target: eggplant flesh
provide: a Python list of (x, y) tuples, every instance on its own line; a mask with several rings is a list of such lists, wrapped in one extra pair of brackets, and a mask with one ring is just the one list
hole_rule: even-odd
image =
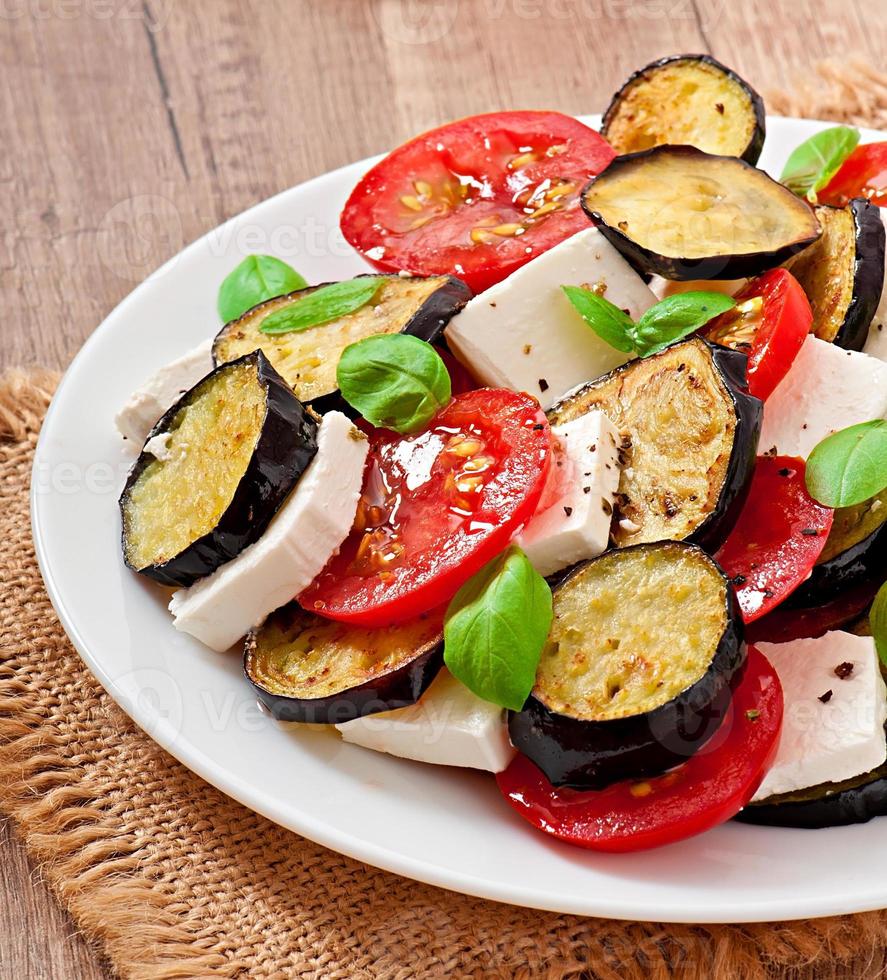
[(443, 635), (442, 614), (434, 612), (403, 624), (372, 630), (324, 619), (292, 602), (271, 615), (262, 626), (250, 633), (245, 644), (244, 671), (258, 697), (277, 720), (310, 723), (338, 724), (374, 713), (404, 707), (416, 702), (437, 674), (443, 664)]
[(729, 710), (732, 680), (745, 661), (742, 626), (731, 587), (717, 564), (700, 548), (680, 542), (664, 542), (611, 551), (571, 570), (553, 590), (554, 621), (541, 657), (532, 694), (520, 712), (509, 713), (509, 733), (514, 746), (538, 766), (553, 785), (598, 789), (622, 779), (653, 776), (685, 761), (713, 735)]
[(752, 824), (803, 829), (818, 829), (866, 822), (877, 816), (887, 815), (887, 762), (877, 769), (839, 783), (827, 783), (792, 793), (775, 796), (746, 806), (734, 819)]
[(297, 302), (322, 286), (316, 285), (265, 301), (225, 326), (216, 337), (213, 346), (215, 364), (223, 363), (260, 348), (302, 401), (310, 404), (318, 412), (342, 408), (336, 381), (336, 369), (345, 346), (378, 334), (407, 333), (429, 342), (436, 340), (451, 317), (461, 310), (471, 296), (469, 288), (457, 278), (450, 276), (418, 277), (378, 276), (380, 286), (374, 298), (362, 307), (333, 321), (303, 331), (277, 335), (261, 333), (261, 324), (268, 316)]
[(581, 204), (592, 221), (637, 270), (675, 280), (700, 279), (733, 279), (752, 277), (783, 262), (812, 244), (820, 235), (819, 222), (810, 206), (763, 172), (735, 157), (708, 154), (691, 146), (662, 146), (616, 157), (605, 170), (585, 185)]
[(885, 229), (877, 206), (862, 198), (856, 198), (843, 208), (819, 206), (815, 209), (822, 231), (820, 239), (807, 250), (789, 261), (787, 267), (801, 284), (808, 296), (814, 315), (812, 332), (819, 338), (850, 350), (862, 350), (867, 338), (869, 327), (880, 302), (885, 279)]
[(623, 434), (623, 461), (611, 534), (617, 547), (660, 540), (691, 540), (713, 550), (725, 540), (745, 497), (753, 470), (762, 418), (762, 402), (748, 394), (745, 379), (747, 356), (741, 352), (715, 346), (698, 337), (674, 344), (658, 354), (633, 361), (571, 393), (547, 412), (552, 425), (562, 424), (595, 409), (603, 411)]
[(765, 138), (765, 117), (763, 101), (756, 91), (736, 73), (709, 56), (686, 54), (662, 58), (635, 72), (613, 97), (604, 115), (601, 132), (618, 154), (626, 154), (665, 144), (687, 144), (708, 152), (738, 157), (753, 165), (759, 158)]
[(130, 473), (120, 499), (123, 554), (127, 566), (167, 586), (187, 587), (220, 567), (259, 539), (317, 451), (317, 422), (259, 351), (215, 369), (179, 400), (156, 423)]
[(809, 577), (789, 598), (787, 604), (793, 607), (819, 606), (837, 595), (857, 587), (870, 580), (884, 577), (887, 572), (887, 488), (878, 495), (858, 505), (837, 510), (831, 530), (825, 546)]

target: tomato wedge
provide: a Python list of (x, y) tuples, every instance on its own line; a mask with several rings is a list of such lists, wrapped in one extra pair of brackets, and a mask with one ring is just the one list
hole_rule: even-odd
[(759, 786), (775, 754), (783, 718), (782, 689), (776, 672), (760, 652), (752, 647), (723, 724), (710, 741), (686, 763), (656, 778), (623, 781), (596, 792), (553, 787), (539, 770), (524, 756), (519, 756), (496, 778), (500, 790), (515, 810), (535, 827), (571, 844), (598, 851), (625, 852), (658, 847), (699, 834), (731, 818), (747, 804)]
[(843, 207), (854, 197), (863, 197), (880, 206), (887, 207), (887, 141), (857, 146), (850, 154), (827, 186), (816, 195), (820, 203)]
[(813, 316), (810, 304), (800, 284), (787, 269), (778, 268), (769, 271), (747, 283), (735, 296), (737, 306), (713, 320), (702, 333), (708, 340), (729, 347), (746, 351), (748, 355), (748, 384), (750, 393), (765, 401), (787, 373), (811, 329)]
[(834, 512), (811, 498), (805, 488), (805, 461), (795, 457), (765, 456), (757, 459), (749, 493), (737, 522), (715, 558), (733, 582), (745, 623), (754, 621), (777, 606), (806, 579), (823, 549), (832, 525)]
[(373, 432), (362, 494), (353, 531), (319, 577), (298, 598), (303, 607), (332, 619), (377, 628), (406, 620), (449, 601), (463, 583), (503, 549), (536, 509), (547, 477), (551, 454), (551, 435), (547, 420), (537, 401), (529, 395), (496, 389), (480, 389), (456, 396), (424, 433), (403, 437), (381, 429)]
[(425, 133), (400, 146), (372, 168), (356, 186), (340, 215), (344, 237), (381, 271), (407, 271), (417, 275), (456, 274), (477, 293), (499, 281), (526, 262), (589, 225), (579, 205), (579, 193), (588, 179), (602, 171), (616, 154), (600, 134), (569, 116), (554, 112), (516, 111), (472, 116)]

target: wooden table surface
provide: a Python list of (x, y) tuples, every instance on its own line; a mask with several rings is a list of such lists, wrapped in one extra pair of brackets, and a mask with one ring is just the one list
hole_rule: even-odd
[[(253, 203), (304, 179), (393, 145), (424, 128), (465, 114), (504, 108), (554, 108), (573, 113), (598, 112), (629, 71), (664, 53), (708, 51), (735, 68), (759, 89), (798, 88), (819, 58), (858, 55), (881, 68), (887, 48), (887, 17), (874, 17), (872, 0), (401, 0), (263, 0), (0, 0), (0, 198), (4, 220), (0, 245), (0, 297), (3, 311), (0, 367), (34, 363), (63, 368), (97, 324), (143, 277), (187, 243)], [(110, 975), (100, 956), (85, 945), (8, 828), (0, 839), (0, 976), (89, 980)]]

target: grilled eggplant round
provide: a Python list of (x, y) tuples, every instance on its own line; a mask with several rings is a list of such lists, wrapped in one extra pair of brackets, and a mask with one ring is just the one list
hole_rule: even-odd
[(812, 244), (820, 235), (819, 223), (811, 207), (762, 171), (735, 157), (712, 155), (690, 146), (661, 146), (616, 157), (605, 170), (586, 185), (582, 195), (583, 209), (613, 245), (640, 271), (675, 280), (702, 279), (733, 279), (752, 277), (783, 262)]
[(187, 587), (231, 559), (259, 539), (316, 452), (316, 422), (259, 350), (212, 371), (168, 410), (156, 424), (129, 475), (120, 499), (123, 553), (127, 566), (165, 585)]
[(321, 414), (332, 409), (342, 410), (344, 404), (337, 390), (336, 369), (344, 347), (370, 336), (403, 332), (429, 342), (435, 341), (451, 318), (462, 309), (472, 294), (463, 281), (451, 276), (417, 277), (377, 276), (381, 286), (372, 301), (360, 308), (333, 321), (299, 332), (276, 335), (263, 334), (259, 328), (266, 317), (297, 302), (326, 284), (312, 286), (261, 303), (224, 327), (213, 341), (213, 356), (216, 364), (223, 363), (260, 348), (299, 398)]
[(656, 355), (631, 362), (567, 395), (547, 413), (552, 425), (562, 424), (595, 409), (603, 411), (623, 434), (622, 467), (612, 530), (613, 540), (619, 546), (662, 540), (691, 540), (713, 551), (724, 541), (741, 509), (753, 472), (762, 417), (762, 402), (748, 394), (745, 378), (747, 358), (744, 353), (717, 346), (697, 337), (672, 345)]
[(381, 629), (360, 628), (318, 617), (293, 602), (273, 613), (261, 627), (249, 634), (245, 645), (244, 671), (260, 700), (279, 721), (334, 724), (416, 703), (443, 665), (443, 614), (439, 610), (403, 624)]
[(734, 818), (742, 822), (759, 825), (812, 829), (863, 823), (877, 816), (887, 815), (887, 762), (877, 769), (839, 783), (827, 783), (795, 792), (775, 796), (747, 806)]
[(653, 776), (685, 761), (711, 737), (729, 710), (731, 681), (746, 660), (741, 621), (730, 585), (720, 567), (698, 547), (681, 542), (661, 542), (612, 551), (572, 569), (553, 591), (553, 624), (539, 663), (534, 689), (523, 709), (508, 716), (511, 742), (540, 768), (553, 785), (599, 789), (621, 779)]
[(789, 597), (786, 604), (792, 607), (821, 606), (838, 595), (873, 579), (883, 578), (887, 570), (887, 489), (876, 496), (855, 506), (838, 509), (835, 513), (833, 524), (824, 548), (808, 579)]
[(612, 99), (604, 115), (601, 131), (618, 155), (634, 152), (665, 144), (684, 144), (694, 146), (706, 152), (738, 157), (753, 165), (758, 161), (765, 138), (765, 117), (763, 101), (757, 92), (737, 74), (708, 55), (684, 54), (662, 58), (633, 73)]
[(811, 304), (814, 316), (812, 331), (819, 338), (850, 350), (862, 350), (867, 338), (869, 327), (880, 302), (885, 279), (885, 229), (877, 206), (862, 198), (856, 198), (843, 208), (819, 206), (815, 209), (823, 234), (814, 245), (788, 262), (787, 266), (803, 287)]

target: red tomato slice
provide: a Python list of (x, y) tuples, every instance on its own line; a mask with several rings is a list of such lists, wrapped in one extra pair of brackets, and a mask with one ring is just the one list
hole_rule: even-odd
[(833, 520), (833, 510), (814, 501), (807, 492), (805, 484), (805, 463), (801, 458), (765, 456), (757, 459), (749, 493), (737, 522), (715, 557), (733, 583), (744, 620), (748, 624), (776, 607), (807, 578), (825, 545)]
[(303, 607), (326, 617), (369, 627), (379, 627), (406, 620), (449, 601), (461, 585), (501, 551), (536, 509), (547, 476), (551, 453), (551, 436), (547, 420), (537, 401), (529, 395), (498, 389), (482, 389), (458, 395), (435, 419), (432, 428), (420, 434), (403, 437), (384, 430), (374, 432), (355, 528), (318, 578), (298, 598)]
[(588, 179), (602, 171), (616, 154), (598, 133), (572, 118), (555, 112), (515, 111), (473, 116), (430, 131), (406, 142), (371, 169), (355, 187), (341, 214), (343, 236), (378, 269), (392, 272), (404, 270), (419, 275), (456, 274), (477, 293), (501, 280), (522, 265), (590, 224), (580, 208), (579, 193)]
[(763, 655), (754, 648), (749, 648), (748, 659), (724, 722), (710, 741), (686, 763), (656, 778), (621, 782), (595, 792), (553, 787), (533, 763), (520, 754), (497, 779), (499, 789), (517, 812), (537, 828), (571, 844), (598, 851), (621, 852), (642, 850), (669, 844), (701, 833), (733, 817), (754, 795), (775, 755), (783, 717), (783, 695), (777, 674)]
[(887, 208), (887, 141), (857, 146), (825, 188), (816, 195), (820, 203), (843, 207), (854, 197), (865, 197), (875, 204)]
[(783, 268), (771, 270), (752, 280), (735, 296), (737, 306), (713, 320), (702, 332), (710, 341), (748, 352), (748, 384), (750, 393), (764, 401), (769, 396), (786, 374), (810, 331), (813, 318), (812, 310), (804, 290), (792, 274)]

